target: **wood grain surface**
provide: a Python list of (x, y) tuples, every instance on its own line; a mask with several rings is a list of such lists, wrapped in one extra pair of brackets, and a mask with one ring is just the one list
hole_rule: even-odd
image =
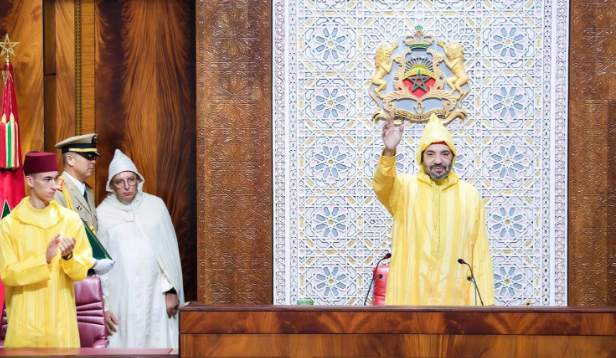
[(178, 236), (187, 301), (196, 299), (196, 206), (195, 91), (194, 0), (181, 0), (159, 1), (155, 0), (123, 1), (98, 0), (95, 4), (95, 54), (96, 72), (95, 77), (96, 131), (99, 135), (99, 151), (104, 156), (97, 161), (97, 182), (96, 193), (99, 204), (104, 198), (109, 164), (112, 160), (115, 149), (120, 149), (133, 160), (145, 180), (144, 191), (163, 198), (169, 210)]
[(613, 357), (616, 353), (616, 308), (554, 307), (417, 307), (297, 306), (214, 306), (190, 305), (180, 310), (180, 357), (187, 357), (395, 357)]
[[(55, 34), (46, 34), (47, 37), (55, 36), (55, 66), (54, 70), (55, 76), (55, 112), (52, 118), (46, 118), (46, 122), (50, 125), (46, 125), (46, 150), (61, 153), (56, 150), (54, 146), (58, 142), (75, 135), (75, 38), (74, 33), (75, 27), (74, 0), (55, 0)], [(58, 162), (61, 163), (61, 157)]]
[(326, 357), (359, 357), (363, 358), (380, 357), (411, 357), (426, 358), (449, 357), (461, 358), (482, 357), (514, 358), (575, 357), (613, 357), (616, 353), (614, 337), (596, 336), (536, 336), (504, 335), (452, 335), (362, 334), (330, 335), (313, 334), (283, 335), (279, 334), (245, 335), (241, 334), (229, 335), (204, 335), (181, 335), (180, 340), (180, 357), (278, 357), (303, 358)]
[[(94, 78), (95, 74), (94, 61), (94, 0), (43, 0), (45, 55), (45, 150), (51, 152), (57, 152), (59, 167), (63, 169), (60, 153), (55, 147), (56, 143), (74, 135), (93, 133), (95, 129)], [(95, 174), (86, 181), (92, 187), (96, 186)], [(79, 3), (80, 13), (75, 12), (76, 3)], [(76, 91), (78, 83), (81, 91)], [(79, 57), (80, 67), (76, 62)], [(79, 121), (76, 120), (79, 112)]]
[(199, 300), (206, 303), (265, 304), (272, 302), (272, 184), (271, 51), (271, 2), (262, 0), (214, 0), (197, 3), (197, 109), (198, 247), (198, 282)]
[[(3, 0), (0, 4), (0, 39), (3, 41), (7, 32), (11, 41), (21, 43), (14, 48), (16, 56), (11, 58), (14, 70), (16, 94), (20, 124), (20, 135), (23, 154), (32, 151), (40, 151), (44, 149), (44, 131), (43, 54), (43, 22), (42, 1), (10, 0)], [(4, 56), (1, 57), (0, 66), (4, 67)]]
[(556, 308), (498, 307), (441, 307), (427, 308), (385, 307), (315, 306), (311, 307), (297, 306), (214, 307), (210, 306), (197, 306), (193, 308), (180, 310), (180, 334), (372, 334), (481, 334), (552, 335), (603, 335), (616, 336), (616, 308), (587, 309), (563, 307)]
[(616, 38), (613, 33), (616, 20), (616, 1), (572, 0), (570, 7), (569, 121), (569, 175), (568, 200), (569, 204), (568, 241), (568, 305), (616, 306), (616, 196), (616, 101), (616, 91), (612, 79), (616, 74)]

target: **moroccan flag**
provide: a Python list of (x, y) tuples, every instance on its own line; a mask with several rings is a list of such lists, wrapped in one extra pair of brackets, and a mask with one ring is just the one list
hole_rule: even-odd
[[(7, 60), (4, 66), (3, 79), (2, 104), (0, 114), (0, 204), (3, 208), (2, 213), (2, 218), (10, 212), (25, 196), (24, 173), (23, 175), (21, 148), (19, 136), (19, 124), (15, 91), (14, 84), (14, 77), (12, 64)], [(0, 304), (3, 305), (5, 293), (4, 287), (0, 282)]]
[(0, 112), (0, 206), (6, 201), (11, 209), (18, 204), (25, 195), (24, 177), (23, 173), (21, 148), (19, 136), (19, 123), (15, 91), (13, 67), (9, 61), (4, 64), (3, 79), (2, 104)]
[[(13, 170), (21, 167), (21, 148), (19, 138), (19, 124), (17, 106), (14, 84), (14, 76), (12, 64), (7, 61), (4, 66), (3, 77), (2, 108), (0, 115), (0, 169), (9, 169)], [(23, 185), (23, 177), (22, 179), (22, 187)]]

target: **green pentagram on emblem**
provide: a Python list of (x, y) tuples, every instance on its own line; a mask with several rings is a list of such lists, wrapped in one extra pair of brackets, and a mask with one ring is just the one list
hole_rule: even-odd
[(418, 69), (417, 75), (413, 77), (409, 77), (409, 79), (413, 85), (411, 92), (412, 92), (419, 88), (427, 92), (427, 89), (425, 85), (426, 81), (428, 81), (431, 77), (426, 75), (422, 75)]

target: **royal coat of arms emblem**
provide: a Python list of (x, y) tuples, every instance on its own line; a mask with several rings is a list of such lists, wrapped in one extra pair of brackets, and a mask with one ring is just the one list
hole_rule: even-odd
[(392, 117), (397, 125), (402, 124), (405, 120), (413, 122), (426, 122), (433, 113), (445, 124), (456, 118), (466, 119), (467, 115), (462, 103), (469, 93), (471, 84), (464, 66), (464, 52), (462, 46), (456, 42), (446, 43), (440, 39), (434, 47), (434, 36), (424, 33), (421, 26), (416, 26), (415, 33), (393, 42), (379, 46), (375, 55), (375, 70), (369, 89), (371, 98), (379, 105), (379, 109), (373, 113), (373, 119), (377, 120)]

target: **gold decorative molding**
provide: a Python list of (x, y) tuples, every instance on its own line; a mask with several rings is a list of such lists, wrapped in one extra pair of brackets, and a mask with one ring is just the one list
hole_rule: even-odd
[(75, 106), (75, 135), (81, 135), (82, 133), (82, 80), (82, 60), (81, 55), (82, 25), (81, 0), (75, 0), (74, 5), (75, 33)]

